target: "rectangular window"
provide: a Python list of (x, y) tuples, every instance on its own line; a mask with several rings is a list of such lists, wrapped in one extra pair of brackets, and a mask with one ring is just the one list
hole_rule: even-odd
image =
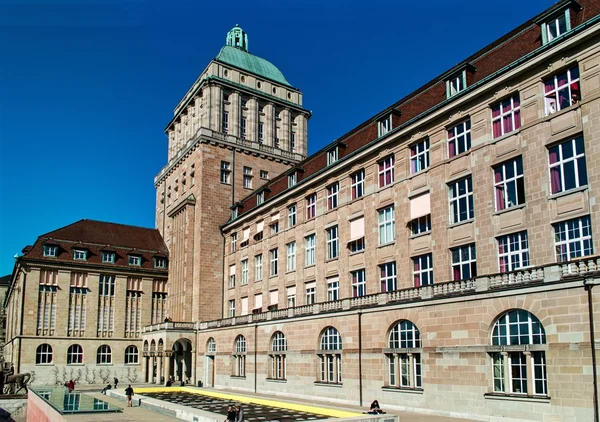
[(262, 144), (264, 139), (264, 124), (263, 122), (259, 122), (258, 125), (258, 140), (259, 144)]
[(290, 150), (291, 152), (295, 152), (295, 133), (293, 130), (290, 134)]
[(57, 246), (49, 245), (43, 245), (43, 256), (46, 257), (56, 257), (57, 255), (58, 248)]
[(126, 300), (125, 325), (125, 336), (131, 338), (140, 337), (142, 327), (141, 323), (142, 309), (142, 280), (139, 278), (128, 277), (127, 281)]
[(365, 192), (364, 188), (365, 178), (365, 170), (361, 170), (351, 175), (351, 191), (352, 199), (357, 199), (363, 197)]
[(494, 168), (494, 179), (495, 197), (496, 211), (507, 209), (525, 203), (525, 198), (522, 157), (517, 158), (501, 164)]
[(453, 77), (446, 81), (446, 88), (447, 98), (454, 96), (463, 91), (466, 87), (466, 70), (464, 70), (459, 74)]
[(152, 324), (157, 324), (163, 322), (166, 316), (167, 304), (166, 306), (167, 294), (167, 280), (153, 280), (152, 307)]
[(516, 94), (501, 101), (492, 106), (492, 118), (493, 138), (497, 138), (520, 128), (521, 124), (520, 109), (520, 101), (519, 94)]
[(566, 71), (556, 74), (544, 82), (545, 86), (545, 107), (546, 115), (549, 115), (577, 103), (581, 99), (580, 88), (580, 79), (578, 67), (574, 66)]
[(235, 315), (235, 300), (229, 300), (228, 305), (228, 316), (230, 317), (234, 317)]
[(229, 288), (234, 288), (236, 283), (235, 284), (236, 278), (236, 266), (234, 265), (230, 265), (229, 268)]
[(248, 259), (243, 259), (241, 262), (242, 271), (241, 276), (241, 285), (245, 285), (248, 284), (248, 270), (249, 272), (248, 265)]
[(312, 282), (310, 283), (306, 283), (305, 287), (306, 299), (306, 305), (310, 305), (316, 303), (316, 282)]
[(334, 301), (339, 299), (339, 277), (332, 277), (327, 279), (327, 281), (328, 301)]
[(102, 257), (102, 262), (105, 263), (113, 263), (115, 262), (116, 254), (113, 252), (104, 252), (104, 251), (101, 253)]
[(472, 185), (472, 180), (471, 175), (465, 178), (454, 182), (449, 183), (450, 202), (451, 224), (468, 220), (474, 218), (474, 205)]
[(501, 273), (512, 271), (529, 266), (530, 265), (529, 258), (528, 237), (526, 231), (521, 232), (498, 237), (498, 250), (499, 268)]
[(427, 215), (411, 220), (411, 231), (413, 235), (417, 235), (430, 232), (431, 230), (431, 215), (427, 213)]
[(237, 249), (237, 233), (232, 233), (231, 236), (231, 251), (232, 253), (236, 251)]
[(379, 244), (382, 245), (393, 242), (395, 239), (395, 213), (394, 206), (390, 206), (378, 211), (378, 218), (379, 240)]
[(221, 161), (220, 174), (220, 182), (226, 184), (230, 184), (231, 182), (231, 165), (230, 163), (225, 161)]
[(379, 187), (383, 188), (393, 183), (394, 179), (394, 155), (387, 157), (378, 163), (379, 169), (378, 173), (379, 177)]
[(379, 266), (380, 278), (381, 292), (389, 292), (397, 290), (397, 275), (396, 262), (392, 262), (380, 265)]
[(580, 136), (549, 148), (549, 161), (551, 189), (552, 194), (555, 194), (582, 186), (587, 185), (587, 172), (584, 148), (584, 139)]
[(327, 187), (327, 196), (328, 210), (331, 210), (338, 207), (338, 203), (339, 183), (335, 183)]
[(430, 164), (429, 153), (429, 139), (426, 139), (421, 142), (414, 144), (410, 147), (410, 156), (411, 174), (415, 174), (428, 168)]
[(262, 254), (260, 254), (255, 256), (255, 280), (258, 281), (262, 280), (263, 276), (263, 258)]
[(270, 229), (271, 235), (274, 235), (278, 233), (279, 231), (279, 225), (277, 220), (269, 225)]
[(267, 180), (269, 177), (268, 171), (262, 170), (260, 170), (260, 178), (263, 179)]
[(229, 123), (229, 115), (228, 111), (223, 111), (222, 118), (222, 133), (226, 134), (228, 133)]
[(252, 187), (252, 180), (253, 176), (252, 173), (252, 168), (244, 166), (243, 169), (243, 187), (246, 188), (251, 189)]
[(418, 287), (433, 284), (433, 273), (432, 254), (431, 253), (412, 258), (413, 262), (413, 273), (414, 287)]
[(316, 211), (317, 193), (310, 195), (306, 198), (306, 201), (307, 219), (315, 218), (316, 216)]
[(542, 40), (543, 44), (550, 42), (566, 33), (571, 29), (570, 20), (570, 10), (566, 9), (558, 15), (556, 15), (549, 20), (543, 23), (541, 27), (542, 35)]
[(74, 252), (73, 258), (76, 260), (87, 260), (87, 250), (85, 250), (75, 249)]
[(296, 185), (297, 183), (297, 172), (294, 172), (288, 175), (288, 188), (290, 188)]
[(452, 262), (453, 280), (457, 281), (459, 280), (475, 278), (477, 276), (476, 261), (476, 251), (475, 244), (470, 244), (451, 249)]
[(141, 266), (141, 256), (135, 255), (129, 255), (128, 257), (129, 265), (134, 266)]
[(231, 218), (233, 220), (234, 220), (238, 218), (238, 208), (236, 205), (233, 209), (232, 207)]
[(294, 204), (288, 207), (288, 227), (292, 227), (296, 225), (296, 204)]
[(353, 293), (353, 297), (359, 297), (366, 296), (366, 277), (365, 268), (357, 271), (352, 271), (351, 274)]
[(295, 271), (296, 269), (296, 242), (292, 242), (288, 244), (287, 245), (287, 270), (288, 272)]
[(305, 266), (315, 265), (315, 258), (316, 240), (316, 236), (317, 235), (313, 234), (305, 237), (305, 255), (306, 257), (305, 262)]
[(68, 326), (68, 336), (84, 336), (86, 315), (87, 293), (88, 292), (87, 285), (87, 273), (78, 273), (72, 272), (71, 275), (69, 303)]
[(378, 121), (378, 136), (380, 137), (385, 135), (392, 130), (392, 115), (390, 114), (386, 117)]
[(154, 260), (154, 268), (164, 269), (167, 268), (167, 259), (165, 258), (159, 257), (155, 257)]
[(338, 161), (338, 154), (339, 152), (338, 147), (335, 147), (335, 148), (327, 152), (327, 165), (331, 165)]
[(256, 201), (257, 205), (261, 205), (265, 200), (265, 193), (266, 192), (262, 191), (258, 193), (257, 193), (256, 197)]
[(448, 141), (448, 153), (449, 159), (471, 149), (471, 124), (470, 119), (462, 122), (448, 129), (447, 133)]
[(364, 237), (363, 237), (356, 239), (349, 242), (350, 253), (356, 253), (364, 251), (365, 247), (365, 241)]
[(242, 116), (241, 120), (240, 131), (240, 135), (241, 139), (245, 140), (246, 138), (246, 124), (247, 118), (244, 116)]
[(278, 249), (276, 248), (269, 251), (270, 257), (270, 276), (277, 276), (278, 274)]
[(327, 259), (334, 259), (338, 257), (339, 251), (338, 227), (338, 226), (334, 226), (326, 229), (326, 237), (327, 255)]
[(295, 307), (296, 305), (296, 290), (295, 286), (293, 286), (287, 288), (287, 306), (288, 308)]
[(100, 275), (99, 280), (98, 301), (98, 313), (97, 326), (98, 336), (105, 337), (111, 336), (114, 329), (114, 317), (115, 295), (115, 276)]
[(555, 246), (556, 258), (558, 262), (566, 262), (581, 257), (593, 254), (593, 248), (590, 216), (573, 219), (558, 223), (553, 225), (555, 234)]

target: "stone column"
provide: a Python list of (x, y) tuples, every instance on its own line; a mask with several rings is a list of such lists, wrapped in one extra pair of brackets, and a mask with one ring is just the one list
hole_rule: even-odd
[(265, 117), (264, 130), (264, 144), (271, 146), (275, 146), (275, 134), (274, 132), (275, 128), (274, 107), (274, 103), (268, 103), (264, 108)]
[(281, 137), (280, 138), (280, 148), (284, 150), (291, 151), (290, 140), (291, 134), (290, 136), (291, 128), (290, 120), (291, 114), (289, 108), (285, 108), (282, 112), (281, 130), (280, 133)]
[(306, 115), (301, 114), (297, 118), (296, 142), (296, 152), (301, 154), (305, 156), (307, 155), (307, 119)]
[(209, 100), (209, 126), (211, 130), (219, 132), (221, 131), (222, 105), (222, 95), (221, 88), (214, 84), (210, 86), (209, 91), (210, 95)]
[(187, 364), (185, 354), (184, 355), (183, 353), (181, 363), (182, 361), (182, 381), (186, 379), (187, 377)]
[(256, 97), (251, 97), (247, 102), (247, 106), (246, 117), (247, 115), (246, 139), (254, 142), (258, 142), (258, 102)]
[(142, 374), (142, 379), (144, 380), (144, 384), (148, 382), (148, 356), (144, 353), (143, 357)]
[(169, 380), (170, 376), (170, 364), (171, 354), (167, 352), (164, 357), (164, 377), (165, 381)]
[(148, 382), (150, 383), (154, 383), (154, 368), (155, 358), (154, 354), (152, 354), (150, 359), (149, 378)]
[(163, 360), (162, 353), (159, 353), (157, 361), (157, 374), (156, 378), (155, 383), (161, 385), (162, 383), (161, 377), (162, 375), (162, 362)]
[(179, 361), (178, 363), (179, 356), (176, 354), (174, 354), (173, 362), (174, 364), (174, 380), (177, 381), (179, 376)]
[(229, 134), (234, 135), (232, 136), (240, 137), (241, 116), (241, 112), (240, 95), (239, 91), (234, 91), (230, 96), (230, 109)]
[(197, 355), (195, 350), (192, 350), (191, 375), (190, 379), (192, 384), (192, 385), (196, 385), (196, 363)]

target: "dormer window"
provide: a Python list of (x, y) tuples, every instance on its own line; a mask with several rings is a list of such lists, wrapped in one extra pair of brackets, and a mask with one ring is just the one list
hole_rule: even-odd
[(390, 113), (389, 115), (381, 120), (378, 121), (378, 135), (379, 137), (383, 136), (392, 130), (392, 116)]
[(74, 254), (73, 256), (74, 260), (87, 260), (87, 250), (81, 249), (76, 249), (74, 250)]
[(56, 257), (58, 253), (58, 246), (52, 245), (43, 245), (43, 256), (46, 257)]
[(238, 218), (238, 208), (236, 207), (232, 209), (231, 218), (233, 220), (237, 218)]
[(155, 257), (154, 260), (154, 268), (165, 269), (167, 268), (167, 259), (162, 257)]
[(552, 41), (568, 32), (571, 28), (570, 17), (570, 11), (567, 7), (567, 9), (563, 10), (558, 14), (556, 14), (547, 19), (545, 22), (541, 23), (542, 41), (544, 45)]
[(105, 263), (115, 263), (116, 258), (116, 254), (113, 252), (106, 251), (102, 251), (101, 256), (102, 254), (102, 262)]
[(456, 95), (466, 89), (467, 84), (466, 79), (466, 69), (464, 69), (458, 74), (456, 74), (448, 80), (446, 82), (446, 90), (447, 98), (450, 98)]
[(296, 185), (297, 181), (297, 173), (295, 170), (294, 172), (288, 175), (288, 188), (290, 188)]
[(262, 191), (258, 193), (257, 192), (256, 199), (257, 205), (261, 205), (265, 200), (265, 193), (266, 192)]
[(339, 147), (337, 146), (331, 150), (327, 152), (327, 164), (328, 166), (333, 164), (338, 161)]
[(141, 266), (141, 256), (137, 255), (129, 255), (128, 262), (129, 265), (132, 266)]

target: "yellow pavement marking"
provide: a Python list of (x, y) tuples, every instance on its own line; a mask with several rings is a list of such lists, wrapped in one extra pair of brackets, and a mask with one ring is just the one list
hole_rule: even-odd
[(363, 415), (360, 413), (352, 412), (327, 408), (286, 402), (238, 395), (226, 393), (222, 393), (213, 391), (199, 390), (187, 387), (171, 387), (167, 388), (159, 387), (144, 387), (142, 388), (136, 388), (134, 392), (142, 394), (145, 393), (170, 392), (177, 391), (184, 392), (229, 400), (234, 402), (251, 403), (267, 406), (313, 413), (320, 414), (332, 417), (341, 418), (353, 417)]

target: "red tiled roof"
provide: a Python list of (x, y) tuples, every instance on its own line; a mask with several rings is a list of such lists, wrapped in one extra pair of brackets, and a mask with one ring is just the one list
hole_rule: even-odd
[[(572, 29), (600, 14), (600, 0), (563, 0), (477, 52), (458, 65), (439, 76), (389, 107), (385, 110), (398, 109), (401, 115), (393, 114), (393, 128), (399, 127), (446, 100), (445, 76), (468, 63), (474, 71), (467, 71), (467, 86), (471, 86), (500, 70), (542, 46), (541, 29), (535, 22), (550, 10), (570, 5)], [(340, 160), (378, 138), (377, 123), (372, 117), (324, 148), (298, 164), (305, 171), (298, 174), (298, 183), (302, 180), (310, 177), (326, 167), (326, 153), (336, 142), (343, 142), (347, 147), (338, 149)], [(265, 192), (265, 201), (288, 189), (286, 173), (275, 178), (263, 187), (269, 187), (270, 191)], [(237, 214), (241, 216), (256, 207), (256, 194), (253, 193), (240, 201), (243, 206)]]

